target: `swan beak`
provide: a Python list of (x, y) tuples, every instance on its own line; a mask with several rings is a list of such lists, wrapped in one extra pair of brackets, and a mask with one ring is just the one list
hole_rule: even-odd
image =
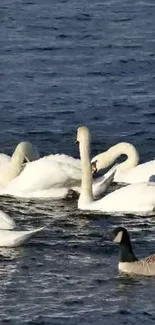
[(91, 163), (92, 173), (92, 174), (96, 174), (98, 170), (97, 169), (97, 160)]
[(80, 142), (76, 139), (74, 143), (74, 144), (78, 144)]

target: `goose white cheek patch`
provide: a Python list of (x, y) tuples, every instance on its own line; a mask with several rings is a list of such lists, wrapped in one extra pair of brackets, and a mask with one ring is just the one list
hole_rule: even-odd
[(113, 242), (120, 243), (122, 239), (123, 232), (121, 230), (116, 236), (113, 241)]

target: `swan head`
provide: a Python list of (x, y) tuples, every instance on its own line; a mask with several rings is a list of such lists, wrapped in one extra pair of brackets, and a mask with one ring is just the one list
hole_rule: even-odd
[(99, 154), (92, 158), (94, 159), (91, 160), (92, 172), (94, 173), (98, 172), (101, 168), (102, 169), (109, 167), (109, 156), (107, 152), (102, 152), (104, 153)]
[(133, 167), (137, 166), (137, 165), (139, 161), (139, 157), (138, 153), (136, 149), (132, 144), (124, 142), (122, 142), (113, 146), (106, 151), (97, 155), (92, 159), (91, 163), (93, 163), (93, 167), (95, 168), (94, 165), (96, 161), (96, 171), (106, 168), (113, 164), (116, 160), (116, 159), (122, 155), (122, 154), (127, 156), (127, 159), (121, 163), (119, 163), (119, 165), (117, 169), (119, 171), (124, 171)]
[(89, 129), (87, 127), (83, 126), (82, 126), (78, 128), (77, 131), (77, 136), (76, 143), (86, 142), (90, 143), (90, 136)]
[(97, 165), (97, 160), (91, 162), (92, 174), (96, 174), (98, 170)]

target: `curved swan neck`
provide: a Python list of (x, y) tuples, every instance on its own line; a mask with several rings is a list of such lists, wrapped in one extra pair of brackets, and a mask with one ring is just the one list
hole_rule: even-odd
[(9, 171), (10, 180), (14, 178), (19, 175), (20, 171), (21, 173), (22, 166), (24, 159), (25, 155), (24, 157), (24, 152), (21, 150), (15, 150), (11, 158), (10, 166)]
[[(24, 159), (28, 160), (33, 160), (38, 159), (38, 154), (37, 150), (33, 147), (31, 143), (27, 142), (20, 142), (17, 146), (11, 158), (11, 160), (7, 166), (3, 169), (3, 173), (1, 173), (0, 178), (0, 184), (3, 186), (7, 186), (9, 182), (19, 175), (22, 170)], [(4, 173), (5, 175), (2, 174)]]
[(92, 187), (92, 174), (90, 158), (90, 140), (88, 136), (88, 139), (84, 138), (80, 141), (79, 146), (81, 162), (82, 172), (81, 192), (81, 194), (79, 200), (80, 203), (85, 204), (90, 202), (93, 200)]
[(127, 170), (134, 167), (138, 165), (139, 161), (139, 155), (136, 149), (132, 144), (123, 142), (118, 144), (117, 144), (109, 149), (105, 152), (100, 154), (93, 158), (93, 160), (97, 160), (97, 166), (98, 170), (102, 168), (105, 168), (112, 164), (115, 160), (123, 154), (127, 156), (127, 159), (123, 162), (118, 165), (117, 170)]

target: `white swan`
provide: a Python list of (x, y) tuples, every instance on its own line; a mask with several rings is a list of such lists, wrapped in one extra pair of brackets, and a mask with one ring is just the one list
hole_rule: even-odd
[(114, 177), (114, 181), (118, 183), (129, 183), (127, 184), (138, 183), (147, 182), (150, 180), (154, 181), (153, 180), (153, 176), (155, 176), (155, 160), (154, 160), (141, 164), (138, 165), (139, 160), (139, 156), (137, 151), (135, 147), (131, 144), (127, 143), (119, 143), (109, 149), (103, 153), (99, 154), (94, 157), (92, 161), (95, 166), (95, 162), (96, 164), (96, 170), (101, 170), (99, 169), (105, 168), (109, 166), (115, 162), (115, 160), (123, 154), (127, 155), (127, 159), (123, 162), (118, 165), (117, 170)]
[(7, 214), (2, 211), (0, 211), (0, 247), (16, 247), (26, 242), (37, 233), (43, 230), (44, 228), (45, 227), (38, 228), (31, 230), (23, 231), (13, 230), (16, 228), (16, 224), (12, 218)]
[[(18, 176), (10, 181), (7, 186), (0, 188), (0, 195), (5, 195), (7, 194), (20, 197), (33, 198), (55, 198), (60, 199), (66, 197), (70, 189), (80, 192), (81, 178), (81, 161), (77, 159), (64, 155), (60, 155), (50, 155), (31, 162), (27, 163), (24, 168)], [(105, 191), (111, 182), (113, 177), (113, 171), (110, 171), (110, 173), (98, 179), (93, 181), (93, 192), (94, 196), (98, 196)]]
[(19, 143), (14, 152), (12, 156), (13, 157), (10, 157), (4, 154), (0, 154), (0, 186), (2, 187), (6, 187), (10, 182), (12, 180), (19, 175), (21, 171), (23, 166), (24, 160), (29, 161), (36, 159), (38, 159), (38, 153), (36, 149), (31, 143), (27, 142), (23, 142)]
[(88, 210), (101, 211), (105, 213), (116, 213), (129, 214), (127, 213), (144, 214), (149, 213), (154, 211), (155, 203), (155, 184), (153, 183), (133, 184), (119, 189), (107, 195), (103, 198), (97, 201), (93, 201), (92, 187), (92, 178), (90, 158), (90, 137), (88, 128), (84, 127), (80, 127), (77, 132), (77, 141), (79, 142), (79, 146), (82, 168), (82, 175), (81, 194), (78, 203), (78, 208), (84, 210)]
[(1, 230), (0, 228), (0, 247), (17, 247), (25, 243), (26, 242), (35, 235), (39, 232), (41, 232), (44, 228), (43, 226), (42, 228), (38, 228), (33, 230), (22, 231), (10, 230)]
[[(14, 151), (13, 155), (18, 155), (18, 151), (21, 149), (22, 152), (23, 150), (24, 158), (25, 162), (33, 161), (34, 160), (38, 160), (40, 157), (39, 153), (36, 147), (29, 142), (27, 142), (23, 141), (25, 142), (20, 142), (16, 147), (15, 151)], [(6, 154), (2, 153), (0, 153), (0, 166), (3, 165), (4, 165), (10, 162), (12, 157)]]

